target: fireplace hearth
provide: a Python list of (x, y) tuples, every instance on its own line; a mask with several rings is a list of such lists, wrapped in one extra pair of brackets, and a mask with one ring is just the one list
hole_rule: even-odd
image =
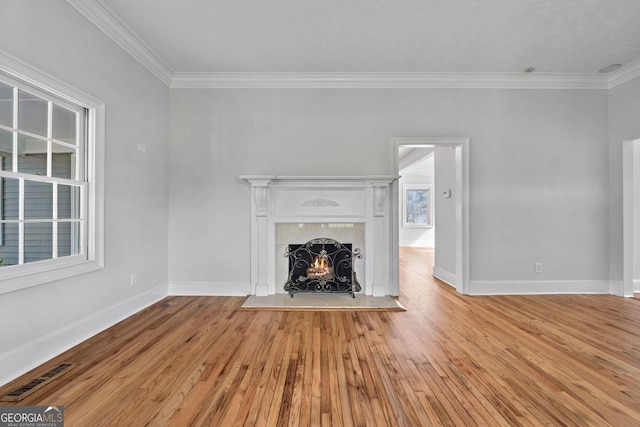
[(359, 248), (353, 249), (350, 243), (343, 244), (333, 239), (325, 238), (315, 238), (304, 244), (289, 244), (284, 255), (289, 261), (289, 273), (284, 288), (292, 298), (295, 293), (350, 293), (355, 299), (355, 293), (361, 291), (353, 266), (354, 258), (363, 258)]

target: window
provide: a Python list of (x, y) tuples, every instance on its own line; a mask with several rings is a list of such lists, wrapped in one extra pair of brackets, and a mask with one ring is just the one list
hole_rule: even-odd
[(96, 142), (102, 139), (96, 131), (103, 115), (103, 108), (100, 103), (57, 80), (2, 54), (0, 62), (0, 293), (50, 281), (102, 267), (102, 215), (98, 208), (102, 202), (102, 150), (98, 151)]
[(424, 228), (432, 226), (432, 213), (431, 186), (426, 184), (403, 184), (403, 227), (410, 228)]

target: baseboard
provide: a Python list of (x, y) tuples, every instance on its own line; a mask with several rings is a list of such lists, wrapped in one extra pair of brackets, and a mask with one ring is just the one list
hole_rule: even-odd
[(246, 296), (250, 294), (250, 284), (247, 282), (203, 282), (182, 281), (178, 282), (173, 282), (169, 284), (169, 295), (182, 296)]
[(64, 352), (160, 300), (167, 296), (167, 285), (163, 284), (111, 306), (78, 320), (55, 332), (46, 335), (6, 352), (0, 354), (0, 365), (2, 369), (0, 380), (0, 385), (5, 384)]
[[(625, 295), (625, 290), (624, 281), (620, 280), (611, 280), (610, 283), (610, 294), (612, 295), (624, 297)], [(633, 296), (631, 295), (626, 295), (629, 296)]]
[(611, 283), (607, 280), (576, 280), (554, 281), (519, 281), (471, 281), (469, 284), (469, 295), (517, 295), (540, 294), (611, 294)]
[(612, 280), (611, 282), (611, 292), (610, 290), (611, 295), (621, 296), (626, 297), (633, 297), (635, 292), (636, 293), (640, 292), (640, 280), (631, 280), (631, 288), (630, 292), (626, 292), (624, 282), (619, 280), (617, 281)]
[(456, 284), (456, 278), (455, 274), (441, 268), (434, 266), (432, 275), (437, 279), (453, 287), (456, 287), (455, 282)]

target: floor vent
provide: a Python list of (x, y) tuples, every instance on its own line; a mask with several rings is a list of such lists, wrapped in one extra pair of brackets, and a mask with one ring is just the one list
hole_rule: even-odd
[(66, 371), (74, 365), (71, 363), (62, 363), (42, 375), (23, 385), (15, 389), (0, 399), (0, 401), (9, 402), (18, 402), (45, 385), (51, 380)]

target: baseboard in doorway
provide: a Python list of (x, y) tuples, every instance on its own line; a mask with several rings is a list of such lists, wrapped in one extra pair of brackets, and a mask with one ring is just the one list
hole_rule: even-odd
[(434, 266), (433, 269), (433, 277), (453, 287), (455, 287), (456, 278), (455, 274), (443, 269), (436, 266)]

